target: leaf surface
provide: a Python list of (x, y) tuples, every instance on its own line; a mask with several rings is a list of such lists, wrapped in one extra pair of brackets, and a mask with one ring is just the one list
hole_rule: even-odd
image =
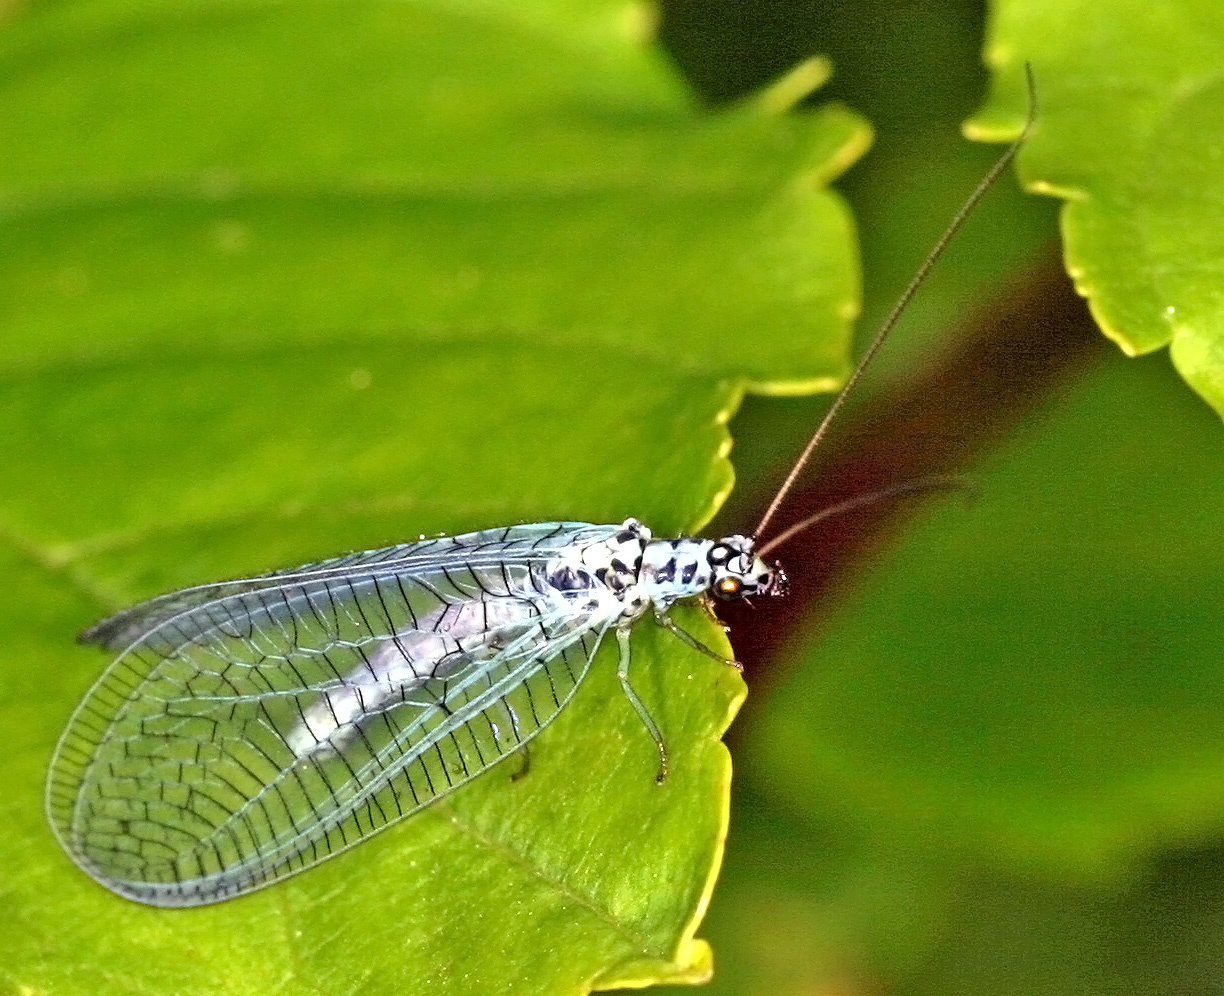
[[(160, 912), (115, 899), (70, 866), (45, 828), (40, 801), (46, 761), (72, 706), (106, 663), (94, 650), (72, 646), (73, 634), (110, 609), (176, 586), (266, 569), (433, 532), (558, 518), (616, 521), (635, 514), (664, 536), (700, 527), (732, 485), (725, 423), (746, 387), (785, 392), (831, 384), (841, 375), (858, 282), (846, 211), (822, 186), (866, 146), (866, 127), (844, 109), (780, 116), (757, 101), (718, 117), (698, 113), (625, 4), (124, 3), (90, 1), (32, 6), (11, 15), (0, 34), (0, 301), (0, 453), (12, 484), (0, 498), (0, 551), (8, 580), (0, 646), (0, 710), (17, 746), (4, 757), (2, 902), (19, 928), (0, 939), (0, 982), (54, 993), (585, 992), (590, 986), (707, 978), (710, 950), (694, 938), (720, 859), (727, 818), (728, 759), (719, 739), (744, 693), (736, 674), (648, 626), (634, 636), (634, 682), (667, 736), (673, 774), (655, 786), (653, 745), (617, 687), (608, 647), (567, 712), (533, 744), (527, 778), (502, 765), (434, 808), (281, 887), (206, 909)], [(725, 648), (722, 633), (695, 609), (679, 619), (701, 641)]]
[(1218, 412), (1224, 415), (1224, 297), (1220, 277), (1224, 264), (1219, 234), (1224, 228), (1224, 174), (1219, 167), (1224, 143), (1224, 62), (1224, 16), (1218, 4), (1192, 0), (1164, 4), (1020, 3), (1001, 0), (994, 9), (985, 57), (996, 73), (991, 98), (967, 129), (978, 137), (997, 137), (1013, 130), (1023, 104), (1021, 62), (1031, 60), (1037, 79), (1041, 109), (1038, 129), (1019, 159), (1029, 189), (1063, 198), (1062, 226), (1067, 267), (1105, 333), (1130, 356), (1168, 347), (1180, 375)]

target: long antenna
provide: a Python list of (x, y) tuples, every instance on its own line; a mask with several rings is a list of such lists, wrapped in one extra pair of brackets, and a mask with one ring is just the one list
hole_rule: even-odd
[(938, 490), (956, 490), (974, 492), (974, 485), (965, 477), (945, 475), (933, 475), (909, 480), (858, 495), (818, 511), (786, 529), (755, 550), (758, 555), (764, 558), (772, 550), (780, 546), (793, 537), (821, 521), (898, 496)]
[[(1025, 123), (1019, 135), (992, 167), (965, 201), (919, 267), (876, 333), (867, 349), (833, 402), (767, 509), (752, 535), (759, 540), (822, 440), (836, 415), (938, 259), (982, 198), (1012, 161), (1030, 134), (1037, 115), (1037, 94), (1031, 66), (1026, 62), (1025, 67), (1028, 96), (1028, 111)], [(771, 541), (769, 548), (777, 544)]]

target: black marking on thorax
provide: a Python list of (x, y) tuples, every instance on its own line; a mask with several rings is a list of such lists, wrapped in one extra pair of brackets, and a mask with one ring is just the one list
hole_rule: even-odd
[(545, 580), (553, 590), (565, 593), (583, 591), (602, 586), (618, 594), (638, 583), (646, 540), (636, 532), (626, 529), (605, 543), (585, 549), (575, 556), (567, 556), (549, 564)]
[[(641, 581), (663, 589), (678, 589), (704, 587), (709, 570), (704, 541), (688, 539), (655, 541), (647, 552), (641, 574)], [(675, 590), (670, 592), (673, 597), (683, 597), (683, 591)]]

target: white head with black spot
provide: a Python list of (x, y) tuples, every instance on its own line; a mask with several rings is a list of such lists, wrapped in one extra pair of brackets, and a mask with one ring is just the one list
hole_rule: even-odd
[(709, 590), (714, 597), (727, 601), (742, 599), (754, 596), (784, 596), (788, 590), (788, 582), (779, 562), (770, 567), (756, 552), (754, 542), (749, 536), (733, 535), (715, 541), (708, 550), (707, 557), (711, 570)]

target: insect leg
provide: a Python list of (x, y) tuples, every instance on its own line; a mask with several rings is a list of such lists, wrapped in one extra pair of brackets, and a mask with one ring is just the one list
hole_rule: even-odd
[(665, 745), (657, 725), (630, 684), (628, 672), (631, 658), (630, 639), (630, 630), (628, 626), (617, 627), (617, 637), (619, 648), (619, 660), (617, 674), (624, 693), (658, 747), (660, 759), (660, 765), (656, 780), (661, 783), (666, 779), (668, 768), (668, 759)]
[(699, 641), (673, 621), (664, 609), (654, 613), (655, 622), (676, 636), (687, 645), (722, 663), (732, 667), (742, 672), (742, 665), (737, 661), (723, 656)]

